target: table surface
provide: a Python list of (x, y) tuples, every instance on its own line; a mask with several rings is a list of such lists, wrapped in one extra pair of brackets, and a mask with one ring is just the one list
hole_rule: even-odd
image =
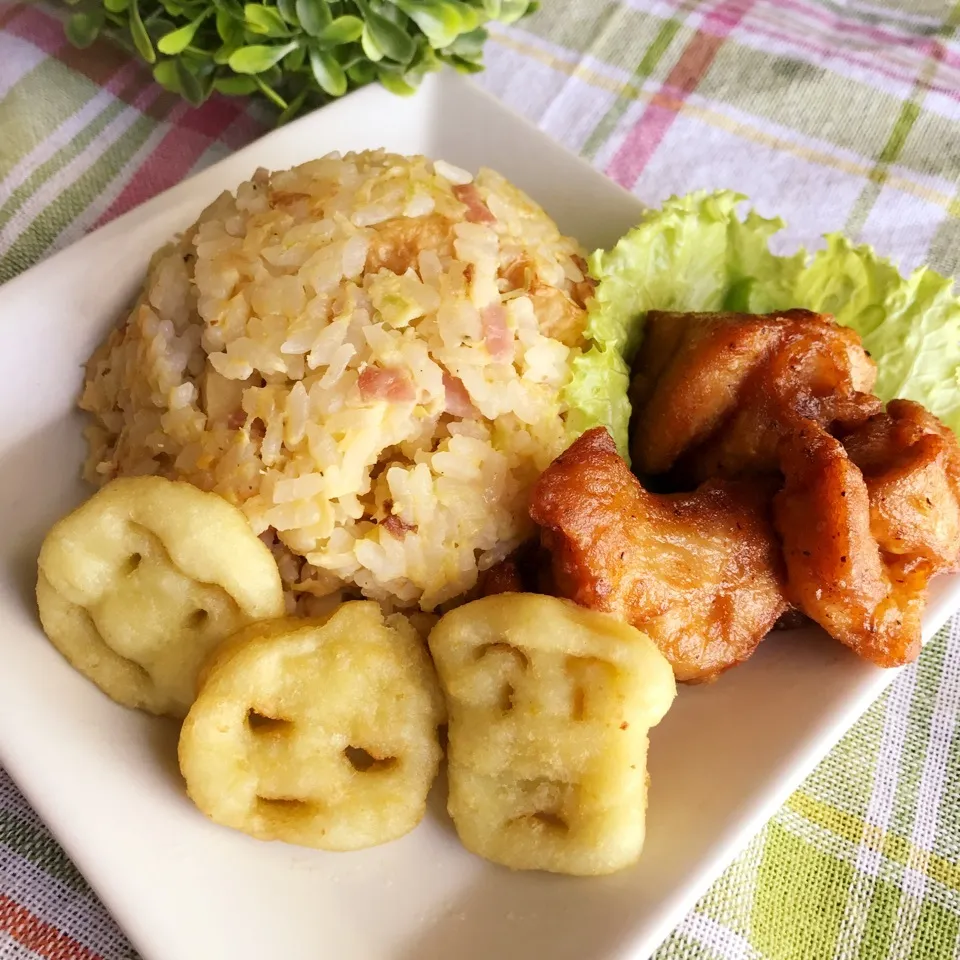
[[(698, 188), (733, 188), (749, 195), (762, 213), (788, 219), (782, 244), (814, 246), (822, 233), (839, 229), (896, 260), (906, 270), (924, 264), (956, 276), (960, 260), (960, 9), (942, 0), (547, 0), (541, 13), (510, 29), (497, 29), (488, 49), (484, 86), (650, 204)], [(880, 960), (960, 957), (960, 624), (953, 622), (901, 675), (724, 874), (657, 953), (658, 960)], [(194, 110), (152, 84), (149, 72), (104, 42), (82, 52), (68, 47), (53, 7), (0, 3), (0, 282), (262, 133), (271, 120), (264, 110), (220, 97)], [(7, 776), (0, 769), (0, 957), (58, 960), (117, 960), (137, 955)]]

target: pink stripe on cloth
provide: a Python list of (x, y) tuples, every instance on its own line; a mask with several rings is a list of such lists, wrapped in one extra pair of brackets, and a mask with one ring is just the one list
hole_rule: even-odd
[(607, 173), (625, 188), (631, 189), (659, 146), (679, 112), (683, 102), (705, 76), (724, 41), (750, 9), (753, 0), (723, 0), (718, 6), (704, 16), (696, 33), (683, 52), (662, 86), (633, 127), (607, 168)]
[[(750, 18), (744, 22), (744, 36), (768, 37), (792, 44), (800, 50), (839, 60), (911, 87), (916, 83), (921, 89), (938, 93), (955, 100), (960, 100), (960, 80), (953, 85), (937, 84), (931, 81), (917, 80), (916, 74), (922, 65), (922, 59), (912, 65), (902, 57), (895, 57), (896, 50), (887, 49), (886, 66), (877, 61), (884, 51), (868, 48), (861, 54), (838, 40), (836, 32), (858, 32), (882, 43), (888, 48), (906, 48), (919, 55), (933, 58), (952, 70), (960, 70), (960, 52), (955, 53), (939, 39), (917, 39), (860, 23), (836, 18), (803, 0), (776, 0), (776, 2), (756, 3), (752, 9)], [(794, 18), (784, 17), (785, 8), (793, 9), (802, 17), (819, 22), (836, 30), (817, 31), (814, 35), (805, 31), (806, 25)], [(679, 13), (686, 14), (689, 0), (675, 0), (670, 5)], [(723, 19), (725, 14), (718, 9), (713, 16)]]
[(177, 183), (184, 178), (210, 145), (215, 142), (237, 117), (240, 108), (223, 98), (215, 97), (199, 108), (185, 111), (181, 116), (172, 115), (170, 121), (173, 125), (150, 155), (132, 174), (126, 186), (93, 226), (98, 227)]
[(29, 4), (21, 6), (19, 12), (4, 25), (4, 31), (28, 42), (50, 55), (54, 55), (67, 44), (62, 22)]
[[(797, 33), (784, 32), (762, 26), (754, 19), (744, 30), (744, 38), (755, 36), (778, 40), (810, 53), (847, 63), (896, 81), (909, 88), (916, 84), (920, 89), (935, 92), (950, 99), (960, 102), (960, 88), (945, 86), (926, 81), (905, 69), (903, 73), (898, 73), (891, 67), (887, 68), (880, 65), (875, 57), (868, 55), (862, 57), (852, 54), (840, 46), (830, 46), (826, 43), (816, 44), (808, 37), (804, 38)], [(946, 51), (942, 45), (935, 45), (931, 57), (941, 62), (939, 54)], [(739, 21), (730, 23), (731, 30), (738, 25)], [(819, 40), (827, 40), (820, 35)], [(921, 61), (917, 66), (923, 66)]]
[(242, 109), (235, 100), (225, 96), (214, 95), (199, 108), (189, 109), (180, 120), (178, 124), (182, 128), (192, 130), (205, 135), (210, 139), (216, 139), (236, 118)]
[(947, 65), (960, 67), (960, 53), (953, 53), (939, 39), (910, 36), (893, 32), (882, 28), (858, 21), (845, 19), (838, 15), (831, 16), (821, 8), (803, 0), (777, 0), (773, 10), (779, 7), (790, 8), (802, 13), (811, 19), (818, 20), (839, 32), (856, 33), (881, 42), (888, 46), (893, 45), (911, 48), (926, 56), (941, 58)]

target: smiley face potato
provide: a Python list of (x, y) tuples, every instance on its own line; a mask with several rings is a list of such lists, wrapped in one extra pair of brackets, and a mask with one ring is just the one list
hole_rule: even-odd
[(42, 545), (38, 563), (37, 598), (41, 622), (49, 639), (68, 661), (118, 703), (153, 713), (184, 717), (195, 697), (198, 672), (208, 654), (222, 640), (251, 621), (283, 615), (284, 599), (277, 565), (267, 547), (255, 536), (242, 513), (222, 498), (188, 484), (155, 477), (115, 479), (51, 529)]
[(241, 631), (218, 651), (204, 673), (201, 690), (180, 732), (179, 759), (190, 797), (210, 819), (265, 840), (277, 839), (327, 850), (352, 850), (387, 842), (410, 832), (424, 816), (427, 794), (436, 776), (441, 754), (437, 729), (446, 713), (431, 661), (418, 634), (403, 615), (384, 616), (376, 601), (344, 603), (329, 619), (310, 620), (294, 618), (253, 625)]
[(448, 808), (464, 845), (476, 854), (516, 869), (537, 869), (577, 875), (600, 875), (624, 868), (639, 858), (645, 836), (648, 731), (666, 714), (677, 692), (672, 669), (650, 638), (629, 625), (556, 598), (520, 593), (491, 596), (462, 606), (445, 615), (430, 634), (429, 643), (447, 699), (449, 714), (448, 772), (450, 788)]

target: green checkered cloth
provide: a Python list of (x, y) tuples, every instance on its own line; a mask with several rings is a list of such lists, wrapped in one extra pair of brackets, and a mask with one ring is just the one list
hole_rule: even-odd
[[(877, 247), (909, 270), (923, 262), (954, 275), (960, 265), (960, 48), (954, 29), (960, 13), (940, 0), (719, 0), (547, 0), (540, 15), (494, 35), (482, 84), (650, 204), (697, 188), (733, 188), (749, 195), (764, 215), (781, 214), (791, 223), (781, 243), (815, 245), (821, 233), (837, 229)], [(955, 622), (938, 636), (774, 817), (657, 952), (657, 960), (921, 960), (960, 960), (960, 628)], [(153, 85), (147, 71), (104, 43), (81, 53), (67, 47), (52, 9), (0, 4), (0, 281), (9, 278), (46, 254), (260, 134), (268, 121), (259, 108), (217, 98), (194, 111)], [(130, 958), (134, 952), (10, 781), (0, 773), (0, 957)]]

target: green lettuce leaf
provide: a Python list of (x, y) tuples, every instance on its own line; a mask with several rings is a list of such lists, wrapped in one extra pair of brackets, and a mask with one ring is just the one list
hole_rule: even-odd
[(618, 349), (596, 341), (587, 351), (573, 360), (573, 373), (570, 381), (563, 391), (561, 400), (567, 407), (566, 428), (571, 441), (587, 430), (598, 425), (606, 426), (616, 441), (622, 456), (627, 457), (627, 441), (631, 407), (628, 397), (629, 369)]
[(877, 257), (868, 246), (854, 246), (838, 233), (826, 237), (827, 247), (817, 253), (799, 276), (794, 295), (797, 305), (834, 315), (838, 322), (859, 332), (865, 348), (877, 364), (876, 394), (885, 401), (900, 397), (918, 401), (955, 431), (960, 434), (960, 302), (953, 292), (953, 281), (923, 267), (904, 278), (890, 261)]
[(651, 211), (609, 251), (596, 251), (590, 259), (590, 272), (599, 283), (588, 310), (586, 333), (589, 349), (574, 361), (574, 375), (564, 394), (571, 436), (598, 424), (607, 426), (623, 455), (627, 455), (629, 415), (629, 368), (641, 339), (647, 310), (707, 311), (728, 310), (758, 313), (798, 306), (833, 314), (839, 322), (855, 328), (878, 365), (877, 393), (884, 401), (897, 397), (915, 398), (960, 433), (960, 303), (952, 292), (952, 281), (923, 268), (905, 279), (890, 262), (838, 235), (827, 236), (825, 248), (811, 257), (803, 249), (790, 256), (776, 256), (769, 248), (770, 238), (784, 226), (782, 219), (766, 219), (750, 209), (742, 217), (737, 211), (746, 198), (736, 193), (725, 191), (670, 198), (660, 209)]

